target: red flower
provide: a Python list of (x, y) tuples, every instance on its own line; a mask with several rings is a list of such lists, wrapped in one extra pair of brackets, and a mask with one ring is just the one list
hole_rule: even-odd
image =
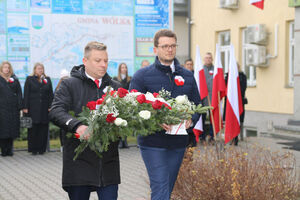
[(123, 98), (124, 97), (129, 93), (128, 90), (127, 90), (123, 88), (119, 88), (118, 90), (118, 94), (120, 98)]
[(88, 102), (86, 106), (91, 110), (95, 110), (96, 108), (96, 101), (91, 101), (89, 102)]
[(75, 135), (75, 138), (79, 139), (80, 138), (80, 134), (78, 133), (73, 134)]
[(103, 102), (104, 100), (105, 99), (101, 98), (96, 101), (96, 105), (101, 105)]
[(14, 79), (12, 77), (8, 79), (9, 84), (10, 83), (13, 83), (14, 81)]
[(157, 100), (155, 100), (152, 104), (153, 109), (158, 110), (156, 109), (161, 109), (161, 108), (163, 104), (161, 101)]
[(43, 79), (43, 83), (46, 84), (47, 84), (47, 79)]
[(111, 123), (112, 123), (116, 120), (116, 116), (115, 118), (111, 112), (110, 114), (108, 114), (106, 118), (106, 122)]
[(102, 98), (105, 99), (106, 95), (106, 93), (102, 95)]
[(159, 95), (159, 93), (154, 92), (153, 95), (156, 99)]
[(133, 93), (134, 92), (138, 92), (138, 90), (134, 89), (133, 89), (129, 92)]
[(141, 94), (137, 96), (136, 100), (141, 104), (146, 102), (146, 98), (144, 94)]
[(117, 91), (113, 90), (111, 92), (110, 90), (110, 95), (113, 96), (115, 95), (113, 94)]

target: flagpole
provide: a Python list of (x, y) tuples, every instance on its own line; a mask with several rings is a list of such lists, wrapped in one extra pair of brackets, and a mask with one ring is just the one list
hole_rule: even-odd
[[(213, 129), (214, 138), (215, 140), (218, 138), (216, 138), (215, 123), (214, 124), (212, 109), (208, 109), (210, 110), (210, 119), (212, 123)], [(211, 108), (211, 104), (209, 95), (207, 96), (209, 105)]]

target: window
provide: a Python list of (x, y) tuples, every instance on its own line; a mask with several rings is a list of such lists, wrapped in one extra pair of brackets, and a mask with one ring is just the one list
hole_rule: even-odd
[(294, 85), (294, 48), (295, 44), (294, 31), (294, 21), (293, 21), (289, 23), (289, 68), (288, 81), (289, 86), (293, 87)]
[(245, 73), (247, 77), (247, 85), (250, 86), (256, 86), (256, 67), (254, 66), (246, 66), (246, 51), (247, 49), (250, 45), (246, 43), (246, 28), (243, 28), (242, 31), (242, 63), (242, 69)]
[(224, 32), (219, 32), (218, 37), (218, 42), (220, 46), (221, 61), (222, 63), (224, 74), (228, 72), (229, 67), (230, 53), (230, 44), (231, 40), (230, 35), (230, 31), (222, 31)]

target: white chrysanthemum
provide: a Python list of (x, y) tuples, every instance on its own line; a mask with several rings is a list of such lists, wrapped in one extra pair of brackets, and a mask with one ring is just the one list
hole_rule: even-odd
[(128, 124), (126, 120), (122, 120), (121, 126), (122, 125), (123, 126), (127, 126), (127, 124)]
[(187, 101), (187, 99), (185, 95), (179, 95), (181, 96), (177, 96), (175, 100), (177, 104), (185, 104)]
[(147, 110), (143, 110), (139, 112), (139, 116), (144, 119), (146, 119), (144, 120), (150, 119), (151, 115), (151, 112)]
[(117, 126), (121, 126), (123, 121), (125, 121), (121, 118), (116, 118), (114, 122), (115, 125)]

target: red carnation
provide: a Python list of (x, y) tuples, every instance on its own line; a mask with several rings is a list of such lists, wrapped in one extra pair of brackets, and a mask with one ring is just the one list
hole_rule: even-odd
[(156, 99), (159, 95), (159, 93), (154, 92), (153, 95)]
[(91, 101), (89, 102), (88, 102), (86, 106), (91, 110), (95, 110), (96, 108), (96, 101)]
[(118, 90), (118, 94), (120, 98), (123, 98), (124, 97), (129, 93), (128, 90), (127, 90), (123, 88), (119, 88)]
[(103, 102), (104, 100), (105, 99), (101, 98), (96, 101), (96, 105), (101, 105)]
[(117, 91), (113, 90), (111, 92), (110, 90), (110, 95), (113, 96), (115, 95), (113, 94)]
[(163, 104), (161, 101), (157, 100), (155, 100), (152, 104), (153, 109), (158, 110), (156, 109), (161, 109), (161, 108)]
[(129, 92), (133, 93), (134, 92), (138, 92), (138, 90), (134, 89), (133, 89)]
[(137, 96), (136, 100), (141, 104), (146, 102), (146, 98), (144, 94), (141, 94)]
[(106, 118), (106, 122), (111, 123), (112, 123), (116, 120), (116, 116), (115, 118), (111, 112), (110, 114), (108, 114)]

